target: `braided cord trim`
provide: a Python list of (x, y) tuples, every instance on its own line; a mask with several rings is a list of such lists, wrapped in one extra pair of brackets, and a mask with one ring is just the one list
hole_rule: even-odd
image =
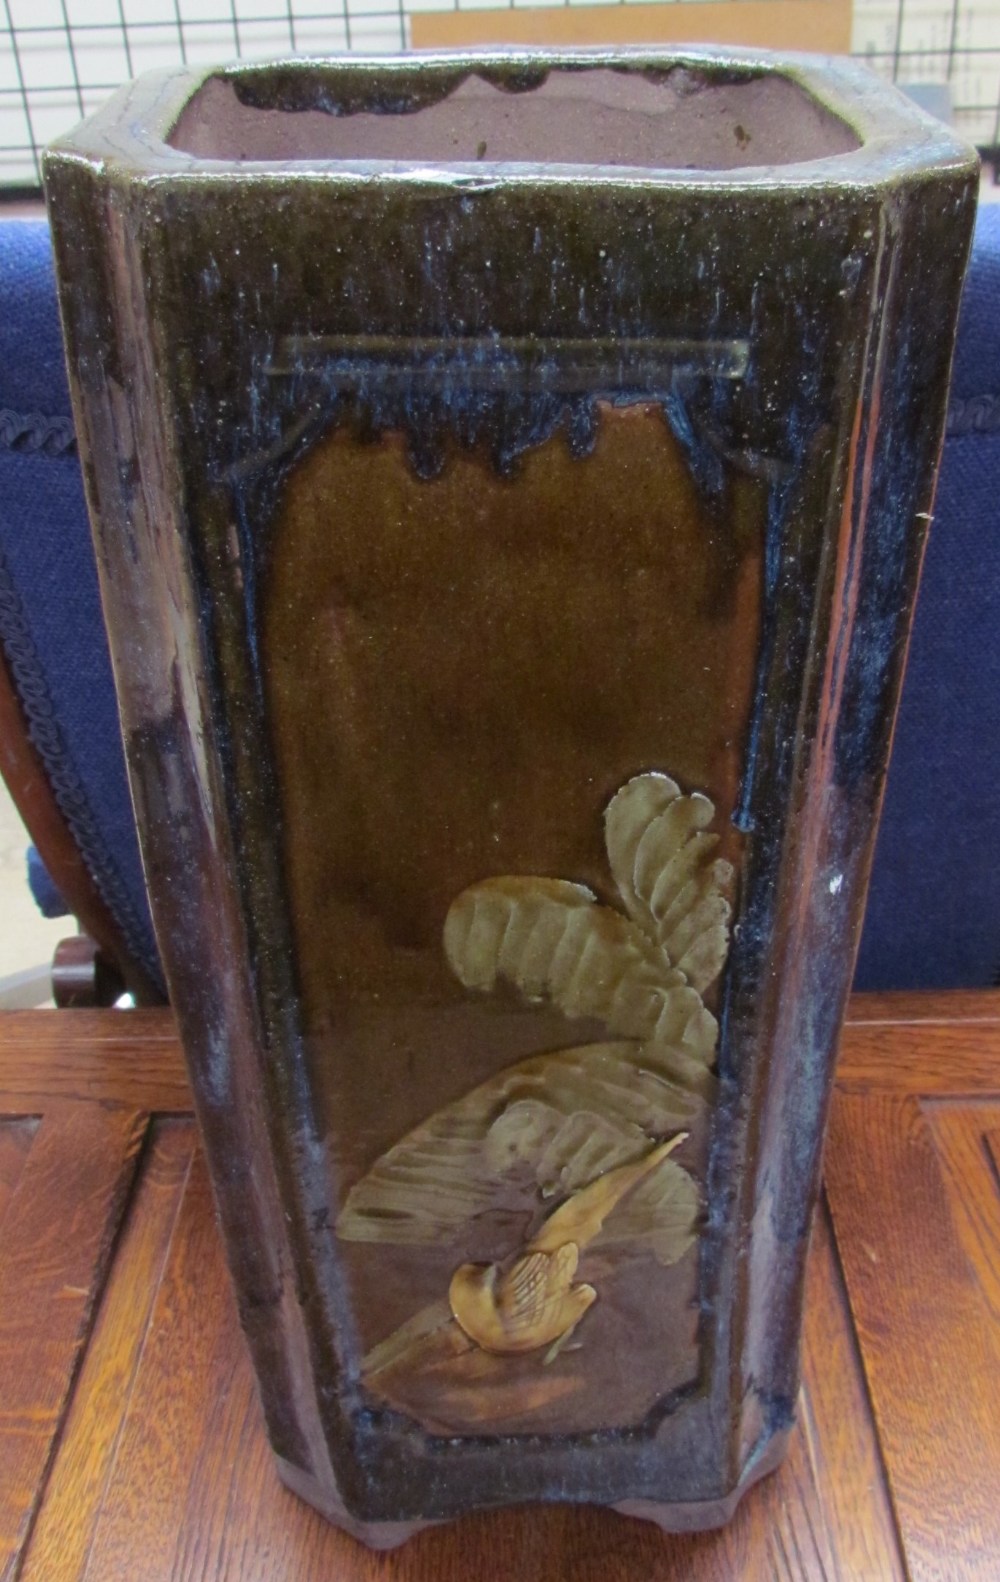
[(975, 433), (992, 433), (1000, 430), (1000, 396), (986, 394), (967, 398), (952, 398), (949, 408), (946, 431), (948, 436), (960, 436)]
[(35, 412), (22, 414), (6, 408), (0, 408), (0, 448), (27, 453), (38, 453), (53, 457), (74, 453), (76, 448), (76, 440), (72, 419), (65, 417), (54, 417)]

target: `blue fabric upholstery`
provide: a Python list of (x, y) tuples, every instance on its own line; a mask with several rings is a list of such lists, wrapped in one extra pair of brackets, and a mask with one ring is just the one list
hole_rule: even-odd
[(858, 988), (938, 988), (1000, 984), (1000, 598), (1000, 204), (980, 209), (961, 314), (946, 442), (886, 792), (856, 980)]
[(130, 801), (79, 466), (74, 447), (47, 224), (24, 220), (0, 222), (0, 640), (29, 721), (32, 739), (45, 764), (58, 801), (102, 895), (121, 928), (133, 955), (157, 981), (160, 977)]
[[(1000, 604), (1000, 218), (999, 206), (981, 211), (962, 316), (949, 433), (913, 639), (856, 981), (862, 988), (981, 986), (996, 982), (1000, 964)], [(127, 788), (80, 478), (72, 441), (47, 228), (43, 222), (0, 222), (0, 637), (65, 813), (104, 895), (139, 961), (159, 976)]]
[(28, 847), (26, 855), (27, 877), (29, 888), (39, 910), (45, 919), (56, 919), (70, 914), (70, 909), (60, 891), (58, 890), (36, 848), (32, 845)]

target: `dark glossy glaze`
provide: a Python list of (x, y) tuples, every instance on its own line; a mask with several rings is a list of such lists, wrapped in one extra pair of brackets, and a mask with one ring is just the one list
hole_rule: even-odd
[[(77, 412), (133, 782), (161, 944), (182, 1026), (241, 1308), (275, 1448), (293, 1485), (370, 1542), (395, 1542), (416, 1524), (503, 1499), (595, 1498), (683, 1527), (722, 1519), (739, 1489), (774, 1462), (793, 1414), (803, 1265), (834, 1049), (853, 955), (943, 422), (953, 328), (974, 203), (974, 160), (855, 67), (638, 53), (562, 63), (705, 84), (755, 84), (777, 69), (857, 133), (857, 147), (797, 165), (672, 171), (479, 163), (414, 169), (354, 162), (214, 163), (166, 145), (196, 80), (161, 78), (136, 86), (49, 157), (47, 176)], [(575, 880), (614, 902), (600, 837), (603, 808), (625, 780), (653, 769), (711, 797), (737, 876), (737, 926), (723, 976), (707, 993), (721, 1020), (717, 1094), (685, 1147), (702, 1199), (697, 1246), (675, 1264), (624, 1405), (614, 1388), (644, 1332), (634, 1275), (592, 1309), (603, 1360), (586, 1412), (497, 1419), (477, 1434), (443, 1436), (432, 1388), (394, 1412), (359, 1379), (359, 1355), (407, 1305), (409, 1251), (381, 1265), (331, 1233), (348, 1187), (406, 1129), (522, 1055), (602, 1037), (600, 1028), (462, 990), (439, 948), (444, 915), (462, 887), (503, 873)], [(240, 100), (282, 114), (389, 114), (439, 100), (472, 72), (527, 94), (559, 63), (551, 56), (242, 68), (227, 78)], [(495, 1223), (448, 1253), (493, 1258)], [(587, 1349), (553, 1363), (551, 1401)], [(419, 1273), (433, 1295), (451, 1263)]]

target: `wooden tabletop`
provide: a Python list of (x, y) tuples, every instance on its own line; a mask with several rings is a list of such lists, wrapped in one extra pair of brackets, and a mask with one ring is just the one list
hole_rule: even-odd
[(179, 1052), (168, 1012), (25, 1012), (0, 1016), (0, 1578), (40, 1582), (467, 1582), (668, 1582), (803, 1582), (864, 1579), (917, 1582), (1000, 1578), (1000, 993), (858, 998), (844, 1040), (810, 1269), (799, 1424), (783, 1469), (750, 1493), (724, 1532), (670, 1539), (649, 1525), (590, 1508), (540, 1507), (476, 1516), (424, 1534), (392, 1555), (374, 1555), (328, 1525), (280, 1485), (271, 1464), (224, 1267)]

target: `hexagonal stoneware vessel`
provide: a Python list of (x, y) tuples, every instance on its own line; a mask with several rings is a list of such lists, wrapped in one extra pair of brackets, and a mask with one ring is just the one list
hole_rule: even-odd
[(143, 78), (54, 148), (45, 164), (72, 383), (137, 813), (162, 954), (187, 1053), (239, 1306), (281, 1475), (335, 1521), (378, 1546), (475, 1507), (537, 1499), (603, 1502), (678, 1530), (722, 1522), (748, 1484), (778, 1462), (794, 1417), (804, 1264), (834, 1052), (852, 964), (943, 423), (954, 326), (975, 201), (975, 157), (951, 135), (852, 63), (709, 50), (294, 61)]

